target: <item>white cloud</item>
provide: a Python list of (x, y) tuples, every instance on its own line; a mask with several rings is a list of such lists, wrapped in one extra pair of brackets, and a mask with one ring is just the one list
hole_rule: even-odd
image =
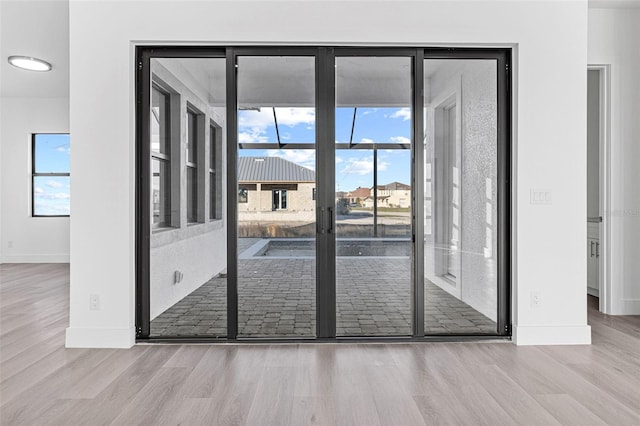
[(336, 164), (338, 164), (344, 162), (344, 160), (340, 157), (336, 156), (335, 158)]
[(35, 201), (35, 209), (37, 214), (50, 215), (68, 215), (70, 211), (68, 202), (62, 205), (60, 205), (47, 201)]
[(315, 150), (311, 149), (307, 150), (301, 149), (288, 149), (284, 150), (267, 150), (267, 155), (271, 157), (279, 157), (297, 164), (310, 169), (315, 170)]
[[(300, 124), (304, 124), (311, 125), (315, 124), (315, 108), (275, 108), (278, 125), (283, 126), (294, 127)], [(260, 129), (265, 130), (269, 127), (275, 127), (275, 125), (272, 108), (261, 108), (260, 111), (247, 110), (239, 112), (238, 121), (239, 127), (248, 127), (254, 129)]]
[(46, 182), (46, 185), (52, 188), (58, 189), (64, 186), (61, 182), (50, 180)]
[(411, 119), (411, 108), (401, 108), (388, 116), (391, 118), (400, 118), (404, 121), (407, 121)]
[(62, 153), (70, 152), (70, 147), (66, 145), (61, 145), (56, 147), (55, 146), (55, 150), (59, 152), (64, 152)]
[[(238, 116), (239, 138), (239, 143), (262, 143), (269, 142), (266, 133), (268, 128), (275, 128), (275, 123), (272, 108), (261, 108), (260, 111), (246, 110), (239, 112)], [(280, 129), (284, 126), (292, 128), (301, 124), (306, 124), (308, 130), (312, 129), (315, 122), (315, 108), (275, 108), (278, 125)]]
[(253, 128), (248, 131), (238, 133), (238, 143), (264, 143), (268, 142), (268, 137), (264, 135), (264, 131), (256, 128)]
[(406, 144), (410, 144), (411, 142), (412, 141), (408, 138), (403, 136), (395, 136), (390, 138), (390, 141), (396, 143)]
[(372, 114), (378, 111), (378, 108), (370, 108), (372, 109), (367, 109), (363, 111), (358, 115), (361, 117), (363, 117), (367, 115)]
[(45, 191), (42, 188), (38, 187), (36, 187), (34, 191), (36, 193), (42, 193)]
[[(369, 174), (373, 172), (373, 156), (357, 158), (350, 158), (344, 168), (340, 172), (341, 174), (346, 175), (354, 174), (355, 175), (364, 175)], [(387, 169), (389, 165), (387, 162), (378, 160), (378, 171), (383, 171)]]
[(52, 193), (38, 192), (38, 194), (37, 198), (43, 200), (41, 199), (54, 200), (63, 200), (71, 198), (69, 193), (61, 193), (63, 192), (56, 193)]
[(375, 142), (371, 139), (367, 138), (362, 138), (360, 142), (361, 143), (373, 143)]

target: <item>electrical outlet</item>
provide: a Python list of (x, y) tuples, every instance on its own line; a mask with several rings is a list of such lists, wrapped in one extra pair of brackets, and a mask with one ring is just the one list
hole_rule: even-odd
[(90, 297), (90, 310), (97, 311), (101, 310), (100, 309), (100, 296), (95, 294), (91, 294)]
[(541, 306), (542, 302), (542, 298), (540, 292), (536, 291), (530, 293), (530, 298), (531, 308), (538, 308)]

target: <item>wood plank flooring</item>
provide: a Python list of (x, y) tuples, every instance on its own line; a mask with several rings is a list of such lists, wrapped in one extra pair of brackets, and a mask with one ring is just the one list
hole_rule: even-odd
[(383, 344), (140, 345), (128, 350), (104, 349), (64, 349), (64, 331), (68, 321), (68, 265), (0, 265), (0, 425), (133, 425), (418, 425), (431, 424), (508, 425), (515, 424), (640, 425), (640, 316), (612, 317), (598, 313), (593, 299), (589, 301), (589, 319), (593, 333), (593, 346), (518, 347), (504, 342)]

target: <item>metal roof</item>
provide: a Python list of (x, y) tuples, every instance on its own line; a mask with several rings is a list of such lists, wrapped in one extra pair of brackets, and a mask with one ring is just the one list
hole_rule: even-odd
[(238, 157), (238, 182), (315, 182), (315, 172), (309, 169), (292, 162), (279, 157)]

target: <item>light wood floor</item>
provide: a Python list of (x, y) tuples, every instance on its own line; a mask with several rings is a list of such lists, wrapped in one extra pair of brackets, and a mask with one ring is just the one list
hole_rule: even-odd
[(593, 345), (568, 347), (517, 347), (509, 343), (348, 344), (218, 345), (140, 345), (128, 350), (64, 349), (64, 331), (68, 321), (68, 265), (1, 265), (1, 331), (0, 421), (1, 425), (27, 424), (93, 425), (112, 424), (156, 424), (346, 425), (497, 424), (640, 424), (640, 317), (609, 317), (599, 314), (590, 300), (589, 318), (593, 333)]

